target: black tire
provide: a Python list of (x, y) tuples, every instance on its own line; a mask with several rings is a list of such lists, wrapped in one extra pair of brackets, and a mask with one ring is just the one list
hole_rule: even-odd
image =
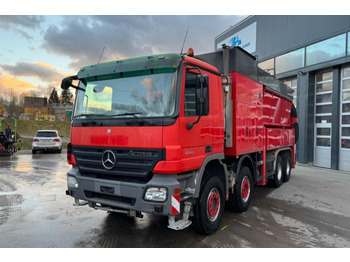
[(281, 186), (283, 177), (283, 164), (282, 157), (279, 155), (278, 154), (276, 165), (276, 169), (274, 174), (272, 178), (272, 179), (269, 180), (269, 185), (272, 187), (277, 188)]
[(234, 187), (234, 193), (229, 195), (228, 205), (231, 210), (237, 212), (245, 212), (248, 208), (251, 200), (253, 189), (253, 183), (251, 171), (247, 166), (244, 166), (239, 172), (236, 183)]
[(192, 224), (195, 231), (198, 233), (209, 235), (214, 233), (219, 229), (223, 216), (225, 201), (224, 185), (222, 181), (219, 177), (215, 176), (204, 181), (201, 188), (200, 195), (194, 208), (194, 216), (192, 220)]
[(290, 152), (286, 152), (284, 156), (283, 171), (283, 182), (288, 182), (290, 178), (292, 167), (292, 161)]
[(36, 152), (36, 150), (32, 150), (32, 154), (35, 154)]

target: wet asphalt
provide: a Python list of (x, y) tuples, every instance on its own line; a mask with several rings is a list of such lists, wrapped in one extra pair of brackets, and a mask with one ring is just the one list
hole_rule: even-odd
[(174, 231), (167, 228), (167, 217), (144, 214), (144, 218), (134, 218), (92, 209), (86, 206), (74, 207), (72, 198), (65, 195), (66, 185), (66, 172), (70, 167), (66, 162), (66, 154), (50, 153), (31, 155), (29, 151), (21, 151), (10, 157), (0, 157), (0, 248), (20, 247), (25, 248), (58, 247), (99, 248), (104, 247), (125, 248), (174, 247), (204, 248), (283, 247), (287, 248), (314, 247), (350, 247), (350, 173), (299, 165), (293, 170), (290, 181), (275, 189), (264, 187), (255, 187), (251, 204), (249, 210), (244, 213), (235, 213), (226, 209), (220, 230), (213, 235), (207, 236), (197, 234), (190, 228), (180, 231)]

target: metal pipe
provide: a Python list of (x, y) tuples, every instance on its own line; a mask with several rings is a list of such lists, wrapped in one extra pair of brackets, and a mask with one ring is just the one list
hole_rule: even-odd
[(230, 51), (229, 46), (228, 46), (224, 44), (223, 47), (223, 71), (224, 75), (228, 75), (229, 73), (229, 62), (230, 62), (229, 60), (230, 56), (229, 58)]

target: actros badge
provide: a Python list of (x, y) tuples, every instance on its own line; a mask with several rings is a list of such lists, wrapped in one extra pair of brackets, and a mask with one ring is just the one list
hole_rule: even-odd
[(102, 156), (102, 164), (106, 169), (111, 170), (115, 165), (116, 161), (116, 157), (114, 153), (112, 151), (108, 150), (104, 152)]

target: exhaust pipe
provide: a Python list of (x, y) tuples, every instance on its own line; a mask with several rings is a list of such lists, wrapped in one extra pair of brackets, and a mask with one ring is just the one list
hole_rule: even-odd
[(230, 51), (229, 46), (228, 46), (225, 44), (222, 45), (223, 49), (223, 72), (224, 76), (227, 76), (229, 73), (229, 62), (230, 62), (229, 60), (230, 56), (229, 58)]

